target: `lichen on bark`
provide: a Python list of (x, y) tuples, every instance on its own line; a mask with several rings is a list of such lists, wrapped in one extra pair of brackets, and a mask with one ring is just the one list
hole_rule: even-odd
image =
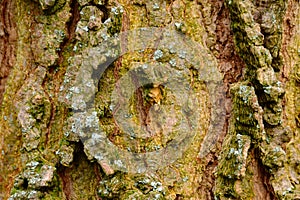
[[(299, 6), (296, 1), (250, 1), (246, 0), (208, 1), (176, 0), (172, 1), (122, 0), (118, 1), (106, 0), (0, 0), (1, 17), (0, 27), (0, 50), (1, 55), (0, 92), (6, 87), (0, 117), (1, 152), (0, 157), (0, 198), (23, 199), (204, 199), (299, 199), (299, 146), (300, 108), (298, 103), (300, 94), (299, 39)], [(149, 160), (144, 154), (158, 151), (165, 149), (164, 154)], [(118, 151), (105, 151), (107, 146), (114, 146)], [(113, 155), (109, 161), (102, 158), (108, 154)], [(129, 154), (122, 158), (121, 149)], [(122, 159), (133, 165), (123, 165)], [(141, 132), (142, 127), (146, 127), (148, 132)], [(183, 96), (190, 98), (183, 102)], [(132, 126), (140, 123), (144, 126)], [(175, 130), (169, 130), (172, 124)]]
[[(93, 47), (80, 46), (74, 50), (80, 55), (75, 56), (69, 60), (69, 68), (62, 89), (66, 94), (66, 101), (76, 112), (70, 117), (66, 135), (72, 137), (77, 134), (82, 140), (88, 159), (95, 160), (99, 163), (106, 174), (99, 190), (99, 195), (104, 198), (130, 198), (134, 196), (141, 198), (163, 198), (175, 198), (180, 195), (187, 198), (199, 195), (190, 189), (192, 173), (196, 176), (196, 171), (200, 170), (196, 157), (198, 153), (199, 141), (203, 140), (202, 131), (195, 136), (190, 147), (186, 150), (185, 158), (181, 158), (172, 165), (171, 175), (168, 167), (162, 168), (160, 172), (147, 171), (148, 176), (159, 181), (165, 192), (157, 191), (156, 186), (151, 186), (145, 191), (136, 186), (136, 176), (131, 173), (121, 174), (125, 184), (117, 174), (111, 181), (109, 177), (116, 173), (115, 168), (127, 171), (126, 166), (137, 172), (143, 172), (145, 166), (150, 165), (149, 170), (152, 164), (147, 160), (140, 166), (135, 166), (139, 157), (135, 162), (129, 152), (142, 153), (156, 151), (177, 140), (181, 140), (186, 135), (179, 134), (174, 140), (170, 134), (170, 139), (158, 137), (160, 133), (152, 139), (142, 140), (136, 139), (135, 146), (130, 146), (129, 141), (135, 138), (135, 132), (127, 136), (118, 128), (117, 123), (122, 124), (122, 121), (117, 121), (119, 114), (122, 120), (127, 120), (131, 114), (134, 122), (139, 120), (143, 124), (143, 117), (140, 118), (139, 114), (147, 114), (147, 106), (153, 106), (152, 115), (161, 110), (160, 104), (167, 106), (173, 99), (172, 92), (179, 96), (186, 93), (182, 90), (183, 94), (178, 94), (174, 88), (181, 88), (192, 86), (200, 105), (196, 106), (192, 101), (186, 109), (186, 113), (191, 107), (202, 120), (210, 116), (202, 111), (208, 108), (204, 106), (208, 101), (205, 86), (200, 80), (205, 79), (212, 81), (220, 80), (221, 76), (214, 70), (215, 61), (205, 54), (199, 60), (211, 68), (205, 68), (197, 62), (192, 61), (199, 50), (185, 52), (181, 43), (180, 32), (176, 33), (176, 27), (173, 22), (167, 26), (171, 31), (153, 28), (128, 31), (118, 37), (115, 32), (128, 27), (127, 21), (123, 21), (119, 29), (115, 23), (123, 20), (127, 14), (124, 6), (113, 7), (108, 19), (102, 24), (100, 30), (102, 39)], [(122, 97), (130, 97), (132, 83), (138, 83), (142, 85), (133, 96), (128, 106), (132, 108), (131, 113), (123, 113), (125, 108), (120, 109), (122, 113), (117, 113), (117, 101), (121, 101)], [(107, 147), (99, 142), (108, 137), (107, 146), (112, 144), (127, 151), (127, 157), (123, 158), (121, 153), (109, 150), (104, 153), (102, 149)], [(76, 46), (86, 40), (92, 39), (87, 36), (92, 35), (94, 31), (84, 27), (78, 30), (79, 37)], [(88, 88), (88, 84), (76, 85), (76, 81), (88, 80), (100, 72), (101, 77), (96, 89), (93, 80)], [(176, 156), (172, 153), (175, 149), (169, 147), (165, 153), (165, 160), (152, 160), (157, 164), (163, 163)], [(178, 112), (183, 112), (176, 108), (173, 113), (167, 110), (167, 120), (175, 117), (179, 117)], [(201, 122), (191, 121), (192, 125), (199, 126), (204, 131), (209, 128)], [(168, 79), (174, 79), (175, 83), (179, 81), (183, 82), (182, 85), (168, 85)], [(88, 102), (93, 102), (95, 97), (96, 112), (89, 108)], [(96, 134), (98, 122), (104, 134)], [(79, 124), (83, 126), (89, 125), (90, 131), (83, 131)], [(102, 158), (107, 155), (117, 157), (108, 161)], [(157, 69), (153, 68), (153, 61), (160, 62)], [(186, 77), (189, 85), (184, 85), (185, 81), (177, 77)], [(171, 180), (162, 180), (164, 175), (173, 177)], [(115, 63), (106, 68), (108, 64), (112, 63), (120, 54), (121, 56)], [(200, 76), (197, 67), (207, 72)], [(216, 116), (217, 111), (214, 115), (214, 119), (222, 119), (222, 116)], [(79, 79), (73, 77), (79, 69)], [(98, 90), (96, 96), (92, 97), (93, 92), (87, 92)], [(129, 161), (130, 165), (124, 165), (125, 158)], [(124, 49), (131, 54), (125, 54), (120, 53)], [(174, 38), (179, 44), (175, 44), (169, 37)], [(149, 121), (156, 120), (148, 114)], [(209, 138), (213, 143), (217, 136)], [(183, 179), (178, 183), (174, 183), (175, 179)], [(171, 185), (175, 189), (169, 190), (167, 185)], [(134, 73), (139, 73), (139, 77), (134, 78)], [(193, 167), (186, 166), (188, 162), (192, 163)], [(131, 21), (131, 25), (141, 22)], [(70, 83), (75, 79), (75, 86)], [(160, 131), (159, 126), (153, 131)], [(98, 116), (100, 122), (94, 121)], [(132, 76), (127, 76), (130, 70)], [(124, 90), (120, 95), (118, 90)], [(87, 19), (92, 19), (88, 16), (83, 17)], [(149, 37), (142, 37), (148, 33)], [(206, 49), (200, 50), (203, 54)], [(208, 144), (207, 149), (213, 146)], [(152, 73), (153, 69), (158, 74)], [(122, 89), (115, 88), (119, 85)], [(206, 95), (205, 99), (199, 98)], [(90, 13), (82, 13), (83, 16)], [(159, 72), (159, 68), (165, 69)], [(213, 92), (221, 92), (214, 89)], [(191, 119), (194, 114), (190, 113)], [(79, 25), (84, 24), (79, 21)], [(186, 44), (190, 41), (186, 39)]]

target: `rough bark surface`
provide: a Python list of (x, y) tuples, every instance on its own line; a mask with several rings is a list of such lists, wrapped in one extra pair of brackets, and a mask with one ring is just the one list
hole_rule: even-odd
[(165, 0), (133, 0), (0, 0), (0, 152), (0, 199), (195, 199), (207, 200), (214, 199), (300, 199), (300, 103), (300, 6), (297, 0), (284, 1), (244, 0)]

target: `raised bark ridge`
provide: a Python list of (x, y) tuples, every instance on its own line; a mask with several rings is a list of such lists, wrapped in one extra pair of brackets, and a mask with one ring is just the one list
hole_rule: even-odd
[[(230, 12), (230, 16), (232, 21), (231, 25), (234, 35), (236, 48), (239, 54), (244, 61), (247, 67), (245, 77), (245, 81), (232, 86), (231, 91), (233, 98), (233, 115), (231, 119), (229, 131), (224, 143), (220, 161), (217, 172), (216, 188), (215, 192), (220, 198), (229, 197), (247, 199), (251, 198), (260, 199), (291, 199), (298, 198), (298, 193), (294, 183), (293, 177), (295, 172), (289, 165), (290, 161), (287, 152), (289, 152), (287, 145), (291, 141), (293, 134), (291, 129), (284, 120), (283, 115), (283, 99), (285, 91), (281, 79), (281, 74), (283, 66), (281, 49), (282, 39), (284, 14), (286, 10), (287, 3), (283, 1), (270, 2), (256, 1), (230, 1), (226, 2)], [(270, 187), (274, 190), (274, 194), (265, 195), (263, 189), (255, 190), (256, 184), (251, 174), (255, 173), (255, 167), (253, 163), (253, 159), (257, 159), (264, 167), (267, 170), (266, 177), (271, 180), (265, 182), (263, 187)]]

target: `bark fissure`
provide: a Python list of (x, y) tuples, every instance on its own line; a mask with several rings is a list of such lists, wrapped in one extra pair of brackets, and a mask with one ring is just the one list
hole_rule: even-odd
[(59, 175), (62, 181), (62, 183), (63, 191), (67, 200), (69, 200), (74, 199), (74, 195), (72, 181), (70, 175), (70, 169), (69, 169), (65, 167), (61, 167), (58, 172)]
[[(203, 173), (211, 175), (204, 177), (205, 181), (204, 180), (205, 185), (198, 189), (203, 193), (203, 192), (207, 193), (206, 198), (215, 199), (214, 189), (215, 185), (216, 178), (214, 172), (218, 164), (218, 153), (221, 151), (224, 138), (229, 128), (229, 120), (231, 116), (232, 108), (232, 100), (230, 96), (229, 91), (230, 85), (239, 81), (243, 78), (243, 71), (245, 67), (245, 63), (239, 56), (234, 47), (233, 34), (230, 28), (230, 24), (229, 11), (225, 5), (225, 1), (214, 1), (210, 1), (212, 8), (211, 13), (205, 13), (206, 4), (200, 4), (203, 10), (202, 11), (203, 20), (202, 21), (205, 26), (208, 37), (214, 37), (215, 42), (211, 44), (208, 40), (207, 45), (211, 48), (219, 62), (219, 70), (225, 75), (223, 80), (226, 91), (226, 97), (225, 101), (226, 111), (226, 117), (223, 130), (217, 142), (217, 150), (209, 154), (204, 162), (206, 167)], [(215, 29), (211, 28), (214, 24), (216, 25)], [(213, 21), (208, 21), (213, 18)]]
[(75, 33), (77, 25), (80, 19), (80, 12), (78, 0), (72, 0), (70, 4), (71, 11), (71, 16), (69, 20), (66, 24), (67, 36), (60, 45), (60, 47), (58, 53), (59, 57), (58, 61), (58, 65), (63, 65), (64, 59), (65, 61), (65, 56), (63, 55), (69, 46), (72, 42), (75, 36)]
[(274, 190), (270, 182), (270, 177), (271, 177), (270, 173), (266, 170), (260, 160), (259, 150), (255, 149), (251, 150), (250, 155), (250, 156), (254, 159), (249, 162), (249, 168), (253, 171), (254, 181), (253, 190), (255, 195), (255, 199), (260, 200), (260, 199), (269, 200), (277, 200), (277, 198)]
[[(77, 25), (80, 19), (80, 13), (79, 4), (77, 0), (72, 0), (70, 4), (71, 11), (70, 9), (70, 11), (71, 15), (69, 19), (66, 23), (66, 27), (65, 28), (67, 33), (65, 38), (64, 39), (60, 44), (60, 46), (57, 52), (58, 56), (57, 66), (50, 66), (48, 74), (47, 73), (48, 77), (45, 78), (42, 85), (47, 96), (51, 103), (51, 112), (50, 119), (47, 125), (47, 129), (48, 129), (46, 136), (45, 143), (46, 146), (47, 144), (52, 130), (53, 124), (55, 121), (57, 109), (55, 104), (56, 100), (59, 97), (55, 96), (51, 97), (49, 93), (47, 88), (47, 84), (50, 82), (50, 78), (52, 78), (52, 81), (57, 80), (64, 81), (60, 78), (63, 77), (66, 72), (66, 67), (64, 61), (65, 63), (66, 55), (63, 55), (68, 52), (75, 37), (75, 33)], [(59, 89), (61, 85), (58, 81), (55, 85), (55, 90), (53, 94), (58, 95), (59, 93)], [(57, 68), (60, 68), (60, 71), (56, 72)]]

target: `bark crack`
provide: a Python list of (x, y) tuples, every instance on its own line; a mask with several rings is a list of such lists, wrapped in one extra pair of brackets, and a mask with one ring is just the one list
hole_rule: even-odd
[[(229, 120), (231, 116), (232, 108), (232, 100), (229, 93), (230, 85), (239, 81), (244, 77), (243, 73), (245, 66), (245, 64), (236, 51), (234, 47), (233, 34), (231, 30), (230, 25), (229, 10), (225, 5), (225, 1), (219, 1), (211, 0), (210, 2), (212, 9), (210, 13), (205, 13), (205, 8), (209, 6), (200, 3), (202, 16), (202, 21), (209, 37), (215, 38), (215, 42), (209, 47), (212, 51), (218, 60), (219, 65), (218, 67), (220, 71), (224, 76), (223, 83), (224, 81), (224, 87), (226, 90), (226, 97), (225, 101), (226, 111), (226, 116), (223, 130), (219, 130), (222, 132), (217, 142), (217, 149), (213, 152), (209, 153), (204, 161), (201, 161), (205, 166), (204, 174), (207, 174), (203, 178), (203, 185), (197, 189), (202, 193), (203, 193), (206, 199), (215, 199), (214, 189), (215, 185), (216, 178), (214, 174), (215, 169), (218, 165), (218, 154), (222, 148), (222, 144), (225, 137), (228, 131), (229, 127)], [(216, 25), (216, 28), (212, 28), (213, 25)], [(214, 21), (209, 21), (212, 19)]]
[[(59, 80), (55, 87), (55, 91), (54, 94), (57, 95), (59, 94), (59, 89), (62, 81), (64, 81), (59, 77), (63, 77), (66, 71), (65, 63), (65, 57), (64, 53), (69, 50), (68, 49), (73, 41), (75, 37), (75, 33), (78, 21), (80, 20), (80, 13), (79, 4), (77, 0), (72, 0), (70, 4), (71, 12), (70, 10), (71, 16), (67, 23), (66, 24), (66, 32), (67, 32), (66, 36), (60, 45), (60, 47), (58, 51), (57, 50), (58, 58), (58, 66), (52, 66), (51, 66), (49, 70), (48, 75), (49, 76), (53, 75), (54, 79), (55, 80)], [(48, 129), (46, 134), (45, 145), (48, 143), (51, 130), (53, 124), (55, 120), (56, 114), (56, 108), (54, 99), (58, 97), (51, 97), (47, 91), (46, 84), (49, 80), (48, 79), (50, 78), (45, 78), (42, 85), (46, 94), (49, 99), (51, 103), (51, 112), (50, 119), (47, 125), (47, 129)], [(63, 70), (61, 70), (57, 73), (55, 73), (55, 71), (56, 67), (59, 67)]]
[(64, 58), (63, 54), (68, 46), (73, 40), (75, 36), (75, 33), (77, 25), (80, 19), (80, 15), (79, 4), (77, 0), (72, 0), (70, 5), (71, 9), (71, 14), (72, 14), (69, 21), (66, 24), (67, 36), (63, 41), (60, 46), (60, 50), (58, 52), (59, 57), (58, 61), (58, 65), (59, 65), (63, 64), (64, 60)]

